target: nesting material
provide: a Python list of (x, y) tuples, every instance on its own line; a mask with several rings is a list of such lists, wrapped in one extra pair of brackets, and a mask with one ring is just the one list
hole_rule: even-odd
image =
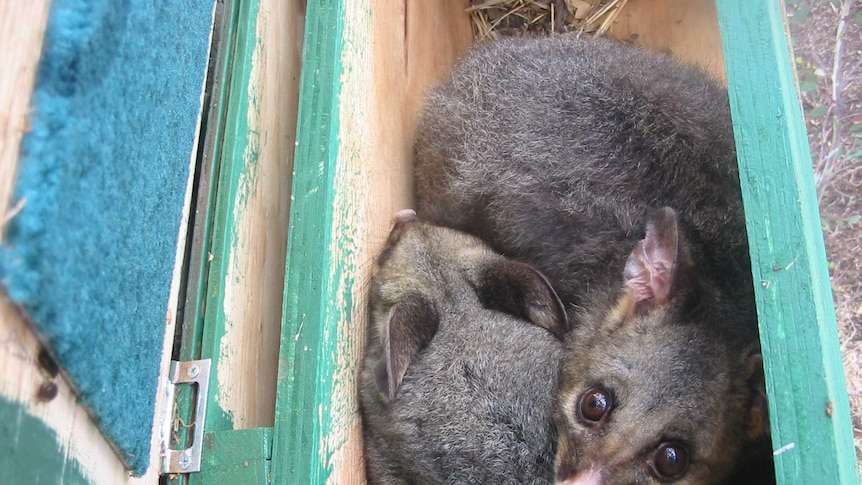
[(601, 36), (607, 32), (628, 0), (471, 0), (471, 6), (465, 10), (470, 13), (474, 37), (477, 42), (487, 41), (502, 36), (533, 34), (572, 32), (581, 32), (591, 36)]

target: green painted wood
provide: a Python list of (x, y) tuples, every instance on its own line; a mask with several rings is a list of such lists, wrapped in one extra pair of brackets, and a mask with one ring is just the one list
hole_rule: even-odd
[(23, 404), (7, 400), (0, 395), (0, 484), (57, 485), (92, 485), (85, 476), (78, 462), (68, 456), (67, 450), (62, 449), (55, 432), (39, 419), (27, 413)]
[[(257, 44), (256, 27), (260, 0), (227, 0), (223, 4), (221, 29), (217, 40), (217, 58), (215, 67), (210, 73), (215, 79), (202, 145), (198, 196), (190, 254), (192, 259), (187, 277), (186, 304), (178, 358), (182, 360), (211, 358), (213, 371), (211, 375), (201, 472), (173, 477), (172, 484), (189, 483), (268, 483), (271, 451), (271, 429), (233, 430), (232, 416), (219, 407), (217, 378), (220, 342), (225, 333), (226, 320), (222, 305), (225, 295), (225, 279), (228, 269), (230, 248), (235, 245), (237, 237), (234, 207), (245, 200), (240, 181), (256, 167), (246, 165), (246, 154), (257, 150), (256, 134), (249, 127), (247, 114), (252, 102), (248, 94), (252, 76), (252, 58)], [(193, 396), (191, 386), (181, 386), (177, 393), (178, 416), (186, 423), (191, 423)], [(188, 429), (182, 429), (178, 436), (180, 443), (188, 443)], [(256, 160), (256, 153), (250, 153), (251, 162)]]
[(222, 431), (205, 434), (201, 472), (190, 475), (189, 480), (190, 485), (203, 485), (216, 483), (249, 485), (270, 483), (269, 478), (272, 453), (272, 428), (256, 428), (240, 430)]
[(332, 402), (338, 345), (339, 295), (349, 294), (350, 288), (339, 287), (339, 252), (331, 250), (336, 190), (334, 185), (338, 151), (340, 78), (342, 69), (344, 6), (342, 1), (311, 0), (307, 3), (298, 118), (288, 245), (275, 423), (273, 483), (324, 483), (333, 471), (326, 447), (327, 433), (333, 424)]
[[(216, 52), (209, 62), (216, 62), (208, 71), (209, 90), (207, 94), (205, 116), (202, 120), (202, 132), (193, 192), (189, 241), (186, 258), (189, 263), (184, 276), (185, 286), (181, 294), (184, 304), (180, 314), (178, 348), (174, 349), (173, 358), (177, 360), (197, 360), (201, 357), (209, 262), (208, 257), (214, 221), (219, 167), (220, 146), (227, 114), (229, 83), (237, 21), (239, 14), (238, 1), (227, 0), (216, 4), (216, 23), (212, 48)], [(177, 416), (185, 423), (190, 422), (194, 399), (192, 386), (181, 386), (176, 390), (175, 399)], [(174, 448), (179, 449), (189, 446), (190, 434), (187, 427), (179, 427)], [(170, 482), (174, 484), (181, 483), (178, 479)]]
[[(252, 75), (252, 57), (258, 40), (255, 32), (260, 0), (243, 0), (234, 2), (237, 6), (232, 22), (236, 31), (229, 47), (229, 72), (225, 73), (227, 84), (224, 123), (216, 133), (214, 159), (218, 168), (213, 220), (210, 233), (211, 238), (209, 248), (203, 330), (201, 341), (201, 358), (212, 358), (211, 390), (205, 427), (207, 432), (233, 429), (232, 417), (220, 408), (216, 396), (219, 392), (217, 381), (220, 342), (226, 331), (226, 320), (222, 306), (225, 296), (225, 278), (229, 270), (229, 259), (230, 249), (235, 246), (238, 236), (236, 231), (235, 206), (243, 203), (242, 199), (247, 195), (242, 192), (241, 181), (246, 177), (256, 177), (255, 165), (246, 165), (246, 155), (249, 150), (257, 151), (257, 136), (248, 126), (248, 114), (251, 101), (248, 94)], [(253, 154), (249, 161), (256, 161), (257, 157)]]
[(219, 181), (222, 144), (228, 112), (231, 74), (240, 13), (238, 0), (226, 0), (216, 4), (219, 26), (213, 40), (215, 53), (210, 62), (216, 62), (208, 72), (212, 82), (208, 95), (206, 116), (202, 121), (201, 149), (198, 155), (196, 186), (193, 191), (193, 202), (194, 212), (190, 214), (192, 231), (189, 252), (189, 267), (186, 275), (185, 302), (179, 348), (176, 357), (180, 360), (196, 360), (201, 358), (201, 346), (206, 306), (207, 285), (209, 274), (209, 251), (212, 241), (216, 202), (218, 194), (217, 187)]
[(765, 363), (773, 446), (779, 484), (845, 484), (858, 483), (846, 390), (806, 132), (798, 97), (780, 0), (717, 0), (748, 230), (762, 346)]
[[(210, 263), (209, 256), (211, 249), (216, 218), (216, 208), (221, 167), (222, 146), (225, 128), (229, 115), (229, 98), (235, 46), (241, 14), (240, 1), (228, 0), (216, 6), (218, 27), (213, 41), (216, 54), (210, 59), (216, 63), (207, 75), (213, 78), (206, 115), (202, 125), (201, 150), (198, 155), (196, 186), (193, 193), (193, 208), (190, 242), (188, 252), (189, 266), (185, 274), (184, 305), (180, 325), (179, 348), (174, 350), (174, 358), (180, 360), (196, 360), (212, 355), (212, 345), (203, 346)], [(184, 423), (191, 423), (194, 398), (192, 386), (184, 385), (177, 388), (175, 399), (177, 417)], [(190, 445), (190, 427), (179, 426), (176, 435), (175, 449), (181, 449)], [(188, 476), (180, 475), (168, 482), (174, 485), (186, 482)], [(224, 427), (224, 413), (210, 407), (221, 419)]]

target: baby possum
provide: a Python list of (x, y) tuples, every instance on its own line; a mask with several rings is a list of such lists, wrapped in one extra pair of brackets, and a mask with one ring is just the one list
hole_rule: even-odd
[(717, 83), (694, 67), (680, 65), (669, 57), (606, 39), (590, 40), (572, 34), (538, 38), (510, 38), (474, 48), (454, 70), (449, 81), (430, 92), (417, 130), (415, 181), (419, 216), (478, 236), (503, 255), (532, 265), (547, 276), (569, 310), (569, 330), (556, 418), (559, 437), (555, 466), (557, 483), (583, 484), (718, 483), (760, 473), (773, 481), (765, 393), (742, 206), (727, 95)]
[(370, 294), (370, 325), (366, 355), (360, 377), (360, 408), (363, 416), (366, 467), (370, 484), (549, 484), (553, 482), (554, 432), (553, 412), (566, 320), (564, 307), (546, 279), (531, 266), (502, 258), (473, 236), (418, 220), (412, 210), (399, 211), (385, 247), (378, 258)]

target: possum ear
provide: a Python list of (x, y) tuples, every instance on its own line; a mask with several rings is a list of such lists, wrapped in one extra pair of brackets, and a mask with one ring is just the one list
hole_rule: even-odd
[(437, 331), (439, 324), (439, 316), (436, 310), (428, 300), (420, 295), (409, 295), (391, 307), (382, 336), (385, 360), (381, 360), (375, 370), (378, 389), (389, 401), (393, 400), (404, 376), (409, 366), (418, 353), (428, 345)]
[(501, 258), (495, 258), (482, 266), (474, 283), (478, 297), (485, 308), (503, 312), (531, 321), (532, 323), (549, 331), (562, 341), (567, 329), (567, 316), (563, 305), (550, 283), (544, 275), (530, 265)]
[(762, 357), (760, 353), (756, 353), (747, 357), (745, 366), (748, 384), (752, 394), (752, 400), (750, 410), (750, 418), (747, 431), (748, 437), (754, 439), (767, 436), (769, 435), (769, 425), (767, 401)]
[(633, 301), (632, 312), (643, 314), (654, 308), (666, 305), (671, 299), (675, 290), (679, 285), (679, 281), (690, 265), (686, 253), (685, 242), (679, 229), (677, 216), (673, 210), (667, 207), (658, 210), (651, 214), (647, 221), (645, 237), (636, 244), (625, 265), (624, 274), (624, 281)]

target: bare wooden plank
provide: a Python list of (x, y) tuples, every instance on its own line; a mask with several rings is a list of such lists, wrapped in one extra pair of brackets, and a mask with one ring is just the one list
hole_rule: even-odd
[(231, 414), (234, 429), (273, 426), (279, 334), (280, 329), (291, 174), (292, 175), (304, 6), (302, 1), (261, 0), (253, 18), (248, 19), (253, 46), (248, 58), (239, 57), (233, 68), (246, 71), (235, 76), (248, 81), (236, 85), (230, 96), (245, 98), (231, 115), (229, 131), (225, 136), (222, 163), (237, 165), (230, 170), (231, 180), (221, 186), (218, 224), (225, 224), (221, 251), (213, 250), (219, 272), (214, 274), (210, 290), (220, 289), (221, 295), (208, 314), (223, 329), (212, 355), (217, 357), (218, 401), (222, 409)]
[(655, 50), (666, 51), (685, 62), (696, 64), (718, 79), (725, 80), (724, 65), (715, 4), (715, 0), (629, 0), (623, 9), (609, 32), (611, 37), (645, 46)]
[(471, 41), (469, 18), (463, 11), (467, 1), (411, 2), (366, 0), (345, 2), (308, 1), (299, 114), (291, 222), (288, 250), (280, 371), (274, 442), (273, 481), (281, 483), (364, 483), (360, 431), (356, 399), (355, 376), (364, 347), (365, 323), (365, 294), (373, 253), (378, 251), (388, 231), (389, 219), (394, 211), (411, 204), (411, 155), (414, 123), (426, 88), (442, 77)]
[(29, 109), (48, 16), (49, 0), (36, 0), (22, 3), (14, 0), (0, 0), (0, 50), (0, 102), (0, 242), (4, 241), (2, 228), (10, 217), (14, 215), (15, 208), (9, 209), (17, 169), (20, 143), (24, 134), (29, 131)]
[(751, 254), (767, 388), (776, 469), (779, 483), (815, 483), (846, 484), (859, 483), (850, 424), (849, 410), (810, 157), (803, 115), (800, 107), (780, 0), (749, 2), (722, 0), (717, 2), (722, 35)]

